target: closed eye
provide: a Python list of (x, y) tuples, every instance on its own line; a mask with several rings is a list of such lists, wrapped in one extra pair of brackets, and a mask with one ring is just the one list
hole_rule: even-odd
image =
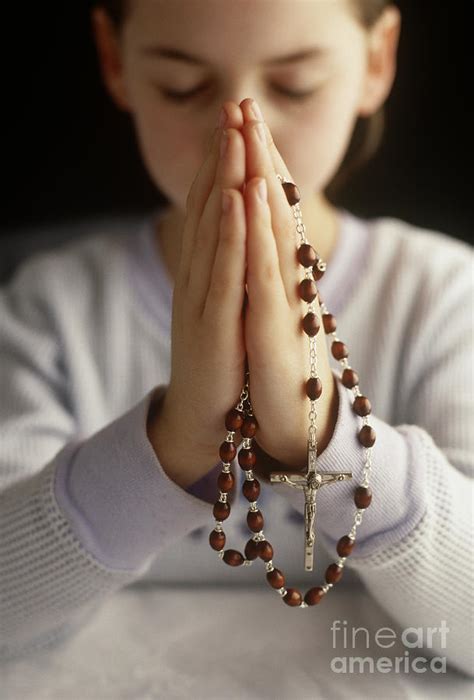
[[(198, 85), (197, 87), (185, 92), (174, 91), (169, 89), (162, 88), (161, 91), (164, 97), (172, 101), (180, 102), (184, 102), (191, 99), (196, 96), (206, 88), (206, 85)], [(275, 85), (270, 86), (279, 94), (286, 97), (291, 100), (302, 101), (309, 98), (315, 94), (317, 90), (313, 89), (306, 91), (294, 91)]]

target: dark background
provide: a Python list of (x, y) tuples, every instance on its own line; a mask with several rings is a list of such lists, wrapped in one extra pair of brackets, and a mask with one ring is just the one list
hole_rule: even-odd
[[(4, 193), (0, 217), (0, 235), (5, 236), (25, 227), (44, 226), (97, 215), (134, 214), (151, 208), (161, 201), (141, 162), (129, 116), (117, 110), (102, 85), (91, 30), (89, 13), (92, 2), (14, 4), (2, 11), (3, 95), (2, 117)], [(460, 239), (470, 240), (474, 210), (472, 186), (472, 110), (468, 106), (473, 88), (472, 30), (474, 7), (471, 1), (445, 3), (426, 0), (401, 0), (397, 3), (402, 12), (402, 29), (396, 81), (386, 105), (387, 128), (382, 147), (372, 161), (342, 191), (337, 203), (362, 216), (395, 216), (424, 227), (440, 230)]]

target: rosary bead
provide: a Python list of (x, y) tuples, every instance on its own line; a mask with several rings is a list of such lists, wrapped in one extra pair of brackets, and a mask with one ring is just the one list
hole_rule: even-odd
[(311, 606), (319, 603), (324, 595), (324, 588), (317, 586), (319, 587), (314, 587), (308, 590), (304, 598), (304, 600), (308, 606)]
[(242, 411), (238, 411), (237, 409), (233, 408), (227, 413), (225, 420), (225, 426), (228, 431), (235, 431), (240, 429), (244, 420), (244, 416)]
[(260, 510), (255, 511), (248, 511), (247, 516), (247, 523), (251, 531), (258, 532), (263, 529), (264, 521), (263, 515)]
[(324, 274), (324, 270), (320, 270), (317, 266), (317, 262), (313, 267), (312, 270), (313, 278), (317, 281), (318, 281), (322, 278)]
[(308, 397), (312, 400), (317, 400), (321, 396), (322, 390), (322, 383), (319, 377), (312, 377), (306, 381), (306, 393)]
[(318, 332), (320, 328), (320, 324), (318, 316), (312, 312), (308, 312), (303, 319), (303, 327), (304, 331), (307, 335), (311, 337), (315, 336)]
[(228, 518), (230, 514), (230, 505), (226, 502), (216, 501), (213, 508), (213, 514), (216, 520), (222, 521)]
[(220, 532), (213, 530), (209, 536), (209, 541), (210, 545), (214, 550), (218, 551), (222, 550), (225, 545), (226, 540), (226, 536), (222, 531)]
[(325, 575), (325, 580), (329, 583), (336, 583), (342, 578), (343, 568), (339, 566), (335, 563), (328, 565)]
[(340, 360), (348, 356), (348, 351), (347, 347), (343, 342), (339, 340), (340, 341), (332, 341), (331, 349), (333, 356), (336, 360)]
[(257, 419), (253, 416), (248, 415), (245, 418), (242, 426), (240, 430), (242, 437), (247, 438), (251, 438), (255, 436), (258, 426)]
[(353, 409), (355, 413), (362, 417), (367, 415), (371, 413), (371, 404), (368, 398), (362, 395), (356, 397), (353, 403)]
[(307, 243), (303, 243), (297, 250), (297, 259), (300, 264), (305, 267), (309, 267), (314, 265), (319, 259), (314, 247)]
[(253, 502), (257, 500), (260, 494), (260, 482), (256, 479), (252, 480), (254, 481), (245, 480), (242, 487), (242, 492), (245, 497), (249, 502)]
[(375, 442), (376, 438), (376, 434), (374, 429), (369, 425), (364, 425), (359, 432), (358, 435), (359, 442), (366, 448), (372, 447)]
[(232, 442), (224, 441), (221, 445), (219, 451), (219, 455), (223, 462), (230, 463), (234, 458), (237, 452), (235, 444)]
[(331, 346), (331, 351), (333, 356), (337, 360), (341, 360), (349, 355), (349, 351), (344, 343), (340, 340), (335, 340)]
[(231, 472), (225, 473), (227, 472), (220, 472), (217, 482), (218, 487), (222, 492), (227, 493), (233, 489), (235, 481), (233, 474)]
[(292, 206), (296, 204), (300, 201), (300, 195), (299, 191), (297, 187), (294, 183), (286, 182), (281, 184), (285, 192), (287, 199), (288, 203)]
[(350, 389), (357, 385), (359, 382), (359, 378), (356, 372), (351, 368), (346, 368), (343, 372), (341, 378), (342, 384), (346, 387)]
[(278, 589), (282, 588), (285, 583), (285, 578), (282, 572), (279, 569), (275, 568), (272, 571), (267, 573), (266, 576), (267, 580), (272, 587)]
[(243, 564), (244, 558), (240, 552), (234, 549), (229, 549), (224, 552), (223, 559), (228, 565), (233, 566), (239, 566)]
[(317, 287), (314, 281), (308, 278), (304, 278), (300, 283), (298, 289), (300, 298), (306, 302), (311, 303), (316, 297), (318, 293)]
[(274, 555), (274, 551), (272, 545), (266, 540), (264, 540), (259, 543), (258, 551), (258, 555), (263, 561), (268, 562), (272, 559)]
[(357, 507), (361, 509), (365, 509), (370, 505), (372, 498), (372, 491), (367, 487), (359, 486), (355, 489), (354, 496), (354, 501)]
[(347, 535), (340, 538), (337, 544), (337, 553), (342, 557), (346, 557), (350, 555), (355, 544), (355, 540), (353, 540)]
[(245, 471), (251, 470), (255, 466), (257, 458), (256, 459), (256, 454), (253, 450), (249, 449), (241, 449), (238, 454), (238, 462), (242, 469), (247, 470)]
[(259, 544), (261, 543), (255, 542), (252, 538), (247, 541), (244, 552), (247, 559), (252, 560), (256, 560), (259, 555)]
[(333, 315), (329, 313), (322, 314), (322, 319), (324, 328), (326, 335), (336, 331), (337, 325), (336, 319)]
[(300, 605), (303, 599), (301, 592), (295, 588), (288, 588), (286, 593), (283, 597), (283, 601), (288, 605), (293, 607)]

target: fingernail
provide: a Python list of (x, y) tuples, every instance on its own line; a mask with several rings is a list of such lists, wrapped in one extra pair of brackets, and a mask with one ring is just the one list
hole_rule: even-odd
[(228, 142), (228, 133), (225, 129), (222, 133), (221, 137), (220, 150), (220, 155), (222, 158), (225, 154), (227, 148)]
[(262, 178), (258, 181), (257, 188), (257, 193), (262, 202), (266, 202), (267, 200), (267, 187), (266, 180)]
[(260, 121), (264, 121), (264, 118), (260, 108), (258, 104), (255, 100), (252, 100), (251, 107), (251, 109), (255, 118)]
[(220, 113), (218, 121), (218, 127), (222, 129), (225, 125), (227, 120), (227, 114), (224, 108), (222, 108), (220, 112)]

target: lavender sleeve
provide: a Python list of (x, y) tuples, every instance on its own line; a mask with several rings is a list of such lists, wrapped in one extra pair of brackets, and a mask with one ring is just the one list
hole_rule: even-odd
[(165, 473), (146, 434), (146, 421), (153, 393), (156, 397), (166, 388), (163, 384), (152, 391), (125, 413), (85, 440), (68, 443), (66, 451), (57, 468), (55, 482), (55, 498), (84, 547), (104, 564), (115, 569), (136, 570), (163, 547), (184, 536), (196, 528), (209, 522), (209, 504), (199, 497), (200, 488), (184, 490)]
[[(408, 426), (393, 427), (371, 413), (369, 423), (376, 432), (376, 441), (371, 449), (369, 485), (373, 495), (371, 505), (364, 511), (362, 523), (358, 526), (355, 546), (350, 558), (353, 562), (359, 557), (365, 557), (398, 542), (415, 528), (424, 515), (427, 506), (423, 485), (426, 479), (425, 460), (416, 454), (418, 442)], [(358, 441), (357, 434), (363, 424), (362, 419), (352, 409), (354, 394), (343, 385), (337, 373), (332, 370), (337, 382), (339, 406), (335, 428), (329, 444), (317, 458), (317, 470), (330, 472), (343, 471), (352, 471), (352, 479), (331, 484), (320, 489), (317, 496), (316, 533), (320, 533), (329, 551), (333, 551), (340, 537), (349, 533), (354, 521), (354, 516), (357, 509), (353, 499), (354, 490), (362, 481), (366, 450)], [(302, 520), (304, 511), (304, 498), (300, 491), (278, 484), (273, 487), (289, 501)]]

